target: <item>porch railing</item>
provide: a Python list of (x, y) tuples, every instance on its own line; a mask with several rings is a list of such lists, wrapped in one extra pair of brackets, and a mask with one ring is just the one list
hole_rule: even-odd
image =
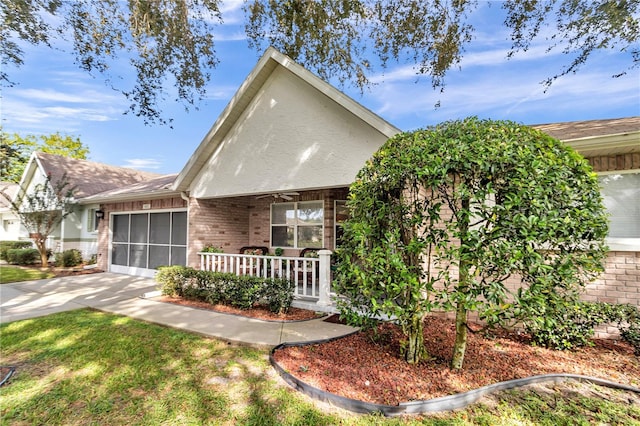
[(331, 251), (327, 250), (319, 250), (317, 258), (256, 255), (200, 252), (200, 270), (256, 276), (267, 278), (285, 278), (291, 280), (295, 285), (295, 297), (299, 298), (316, 300), (318, 304), (325, 305), (331, 304), (329, 296), (331, 281), (330, 259)]

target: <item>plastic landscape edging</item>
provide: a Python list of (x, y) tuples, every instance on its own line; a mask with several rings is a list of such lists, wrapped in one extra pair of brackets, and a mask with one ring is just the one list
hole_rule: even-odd
[(0, 382), (0, 386), (4, 385), (11, 377), (14, 373), (15, 371), (15, 367), (13, 366), (8, 366), (4, 367), (4, 366), (2, 367), (7, 368), (10, 370)]
[(482, 397), (495, 392), (541, 383), (556, 383), (571, 380), (590, 383), (611, 388), (640, 393), (640, 388), (635, 387), (593, 377), (574, 374), (546, 374), (500, 382), (462, 393), (427, 400), (404, 402), (397, 405), (389, 405), (372, 403), (344, 397), (317, 388), (306, 383), (284, 370), (275, 360), (273, 355), (278, 350), (286, 347), (305, 346), (314, 344), (325, 343), (339, 339), (341, 337), (336, 337), (329, 339), (306, 342), (282, 343), (272, 349), (269, 356), (270, 363), (282, 378), (295, 389), (313, 398), (353, 412), (365, 414), (372, 413), (381, 413), (388, 417), (410, 414), (420, 414), (447, 411), (463, 408), (476, 402)]

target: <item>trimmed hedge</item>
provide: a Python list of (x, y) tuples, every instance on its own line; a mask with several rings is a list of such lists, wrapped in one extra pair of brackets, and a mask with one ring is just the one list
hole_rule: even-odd
[(29, 265), (40, 262), (40, 254), (37, 249), (29, 248), (25, 248), (23, 249), (11, 249), (7, 250), (6, 260), (9, 264), (18, 265)]
[(62, 252), (55, 253), (55, 265), (58, 267), (73, 267), (82, 264), (83, 261), (82, 254), (78, 249), (70, 249)]
[(185, 299), (202, 301), (213, 304), (223, 304), (232, 306), (242, 309), (250, 309), (256, 304), (265, 304), (271, 312), (280, 313), (287, 312), (292, 304), (295, 284), (285, 279), (274, 279), (244, 275), (240, 276), (233, 274), (197, 270), (191, 267), (179, 266), (168, 266), (159, 268), (155, 278), (158, 283), (163, 295), (184, 297)]
[(0, 259), (3, 260), (8, 261), (7, 252), (12, 249), (23, 249), (32, 248), (33, 245), (31, 241), (10, 241), (6, 240), (4, 241), (0, 241)]

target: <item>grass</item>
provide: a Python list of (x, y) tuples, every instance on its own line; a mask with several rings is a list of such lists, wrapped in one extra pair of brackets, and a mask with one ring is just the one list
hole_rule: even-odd
[[(267, 351), (227, 344), (221, 341), (124, 317), (91, 310), (77, 310), (35, 319), (14, 322), (0, 325), (0, 365), (13, 365), (18, 369), (7, 385), (0, 388), (0, 424), (49, 424), (82, 425), (86, 424), (245, 425), (400, 425), (408, 424), (459, 425), (482, 424), (490, 425), (585, 424), (598, 423), (640, 425), (640, 407), (630, 404), (624, 393), (607, 390), (608, 399), (579, 392), (561, 394), (537, 390), (504, 392), (498, 397), (456, 412), (404, 419), (388, 419), (373, 415), (355, 415), (318, 404), (283, 384), (269, 365)], [(600, 395), (604, 390), (588, 385)]]
[(52, 278), (55, 275), (49, 271), (44, 271), (33, 268), (25, 268), (14, 266), (0, 266), (0, 284), (10, 283), (24, 281)]

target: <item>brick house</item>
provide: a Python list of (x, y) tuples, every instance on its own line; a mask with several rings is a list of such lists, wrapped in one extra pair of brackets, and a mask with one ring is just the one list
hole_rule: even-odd
[[(115, 272), (152, 276), (159, 265), (174, 264), (263, 274), (286, 273), (300, 282), (298, 297), (305, 300), (327, 302), (329, 288), (322, 270), (322, 258), (303, 261), (302, 251), (309, 248), (333, 250), (340, 236), (340, 224), (346, 215), (345, 204), (349, 186), (364, 163), (387, 139), (400, 131), (396, 128), (274, 49), (269, 49), (246, 79), (178, 175), (169, 175), (93, 195), (81, 201), (99, 206), (105, 217), (99, 224), (98, 254), (100, 268)], [(611, 252), (605, 274), (588, 288), (587, 298), (640, 304), (640, 117), (622, 119), (548, 124), (534, 126), (571, 145), (589, 159), (601, 176), (606, 203), (612, 214)], [(220, 247), (224, 254), (201, 254), (206, 246)], [(254, 251), (283, 252), (266, 260)]]

